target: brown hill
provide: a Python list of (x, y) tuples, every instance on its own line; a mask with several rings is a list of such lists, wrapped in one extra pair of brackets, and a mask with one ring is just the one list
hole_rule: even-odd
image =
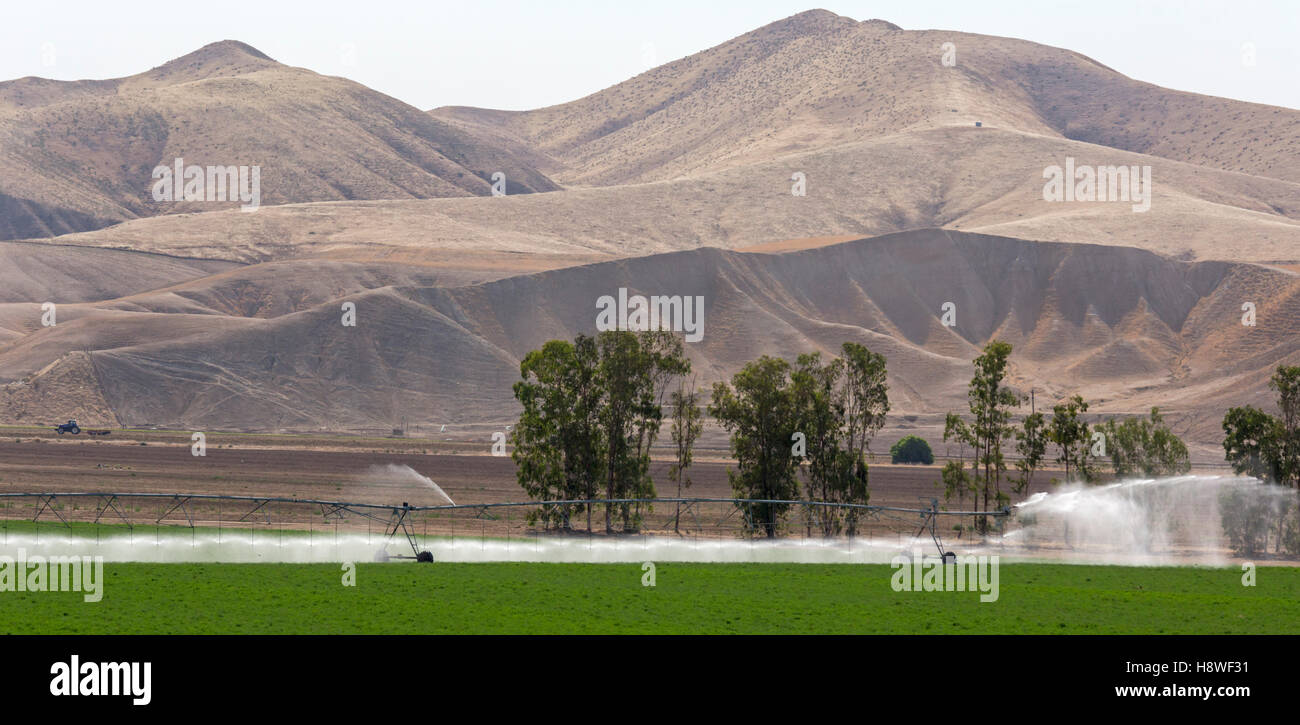
[[(188, 257), (257, 261), (349, 252), (372, 254), (400, 251), (414, 255), (468, 255), (477, 253), (630, 256), (710, 246), (735, 247), (811, 237), (866, 236), (937, 226), (1048, 241), (1068, 241), (1138, 247), (1185, 258), (1270, 262), (1300, 262), (1300, 184), (1224, 171), (1057, 138), (973, 127), (923, 130), (714, 171), (672, 181), (494, 198), (319, 203), (266, 208), (253, 215), (232, 211), (139, 220), (88, 233), (59, 236), (60, 243), (143, 250)], [(1149, 211), (1137, 213), (1129, 202), (1044, 202), (1044, 167), (1063, 164), (1068, 156), (1081, 164), (1150, 166), (1153, 198)], [(791, 176), (798, 171), (806, 176), (806, 197), (791, 195)]]
[[(540, 167), (564, 184), (605, 185), (666, 179), (910, 131), (982, 124), (1025, 133), (1076, 140), (1214, 168), (1300, 182), (1300, 111), (1173, 91), (1131, 79), (1077, 53), (1016, 39), (938, 30), (905, 30), (879, 20), (859, 21), (814, 9), (768, 25), (573, 102), (521, 113), (450, 106), (429, 111), (433, 116), (508, 137), (553, 157), (553, 165)], [(943, 65), (944, 43), (955, 46), (955, 64)]]
[[(510, 390), (521, 356), (546, 340), (593, 332), (597, 298), (626, 286), (630, 293), (704, 295), (706, 311), (703, 341), (688, 345), (701, 385), (728, 376), (757, 355), (835, 349), (845, 340), (857, 340), (888, 357), (894, 424), (934, 424), (946, 411), (962, 409), (972, 356), (991, 336), (1014, 343), (1012, 382), (1024, 392), (1035, 387), (1040, 405), (1081, 390), (1101, 413), (1138, 412), (1158, 403), (1196, 440), (1210, 445), (1225, 406), (1267, 398), (1266, 373), (1279, 362), (1300, 360), (1300, 343), (1289, 331), (1300, 308), (1300, 276), (1249, 264), (1177, 261), (1140, 250), (1090, 245), (1052, 244), (942, 230), (922, 230), (774, 255), (703, 249), (566, 268), (462, 286), (387, 286), (345, 296), (358, 305), (355, 329), (340, 325), (340, 299), (296, 308), (216, 311), (212, 301), (187, 314), (160, 314), (112, 301), (73, 307), (63, 323), (0, 346), (0, 411), (63, 410), (53, 392), (36, 406), (32, 390), (66, 390), (79, 369), (82, 390), (97, 390), (116, 419), (128, 424), (152, 423), (199, 428), (384, 430), (405, 415), (412, 423), (506, 424), (516, 413)], [(245, 278), (273, 299), (298, 283), (284, 274)], [(1258, 302), (1258, 326), (1240, 325), (1242, 300)], [(958, 322), (951, 330), (939, 323), (943, 303), (954, 303)]]
[(552, 190), (559, 187), (505, 149), (490, 145), (401, 102), (350, 81), (283, 65), (242, 43), (224, 40), (136, 76), (112, 80), (67, 82), (28, 78), (0, 83), (0, 199), (0, 238), (42, 237), (95, 228), (133, 218), (180, 211), (203, 211), (237, 206), (219, 202), (156, 202), (151, 196), (153, 168), (184, 158), (186, 164), (260, 166), (263, 205), (322, 200), (423, 198), (488, 194), (492, 172), (505, 172), (510, 193)]
[(21, 302), (87, 302), (105, 300), (156, 289), (170, 284), (202, 278), (238, 266), (234, 263), (213, 260), (189, 259), (122, 250), (98, 249), (42, 243), (0, 242), (0, 303)]

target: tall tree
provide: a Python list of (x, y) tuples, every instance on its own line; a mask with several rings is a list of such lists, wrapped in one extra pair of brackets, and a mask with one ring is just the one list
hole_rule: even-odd
[(1276, 483), (1285, 478), (1280, 443), (1284, 435), (1280, 420), (1252, 406), (1229, 408), (1223, 420), (1225, 459), (1231, 462), (1234, 472)]
[[(635, 484), (635, 498), (653, 498), (656, 494), (652, 479), (649, 474), (650, 450), (657, 438), (663, 417), (663, 403), (670, 381), (682, 378), (690, 372), (691, 366), (685, 354), (682, 337), (666, 330), (648, 330), (637, 333), (637, 337), (644, 359), (645, 381), (641, 394), (641, 402), (635, 428), (637, 435), (636, 456), (641, 462), (640, 475)], [(632, 523), (639, 527), (642, 515), (641, 503), (631, 507), (631, 513), (626, 509), (622, 512), (625, 529)]]
[[(731, 435), (731, 451), (738, 464), (739, 471), (728, 470), (728, 479), (737, 498), (791, 500), (798, 495), (798, 481), (795, 474), (797, 459), (790, 454), (791, 438), (796, 429), (797, 412), (789, 380), (790, 366), (785, 360), (762, 355), (733, 376), (731, 383), (719, 382), (714, 384), (709, 412)], [(747, 527), (759, 529), (769, 538), (775, 537), (779, 523), (789, 505), (763, 503), (745, 507)]]
[(1275, 417), (1251, 406), (1230, 408), (1222, 422), (1225, 433), (1224, 444), (1226, 459), (1232, 463), (1235, 471), (1293, 488), (1300, 488), (1300, 366), (1279, 366), (1270, 381), (1270, 388), (1277, 392), (1280, 415)]
[[(512, 457), (517, 465), (517, 480), (526, 492), (537, 501), (594, 499), (595, 487), (603, 471), (603, 440), (598, 422), (602, 395), (597, 379), (597, 351), (592, 337), (580, 336), (573, 343), (553, 339), (521, 360), (521, 380), (513, 385), (514, 392), (523, 409), (518, 423), (511, 431)], [(544, 525), (571, 529), (571, 516), (576, 506), (543, 507), (531, 515), (541, 517)], [(590, 510), (588, 506), (588, 527), (590, 523)]]
[[(530, 496), (541, 501), (596, 499), (602, 485), (606, 498), (652, 498), (655, 491), (649, 473), (649, 454), (662, 422), (662, 396), (670, 377), (690, 371), (679, 338), (665, 331), (640, 332), (610, 331), (593, 338), (581, 334), (572, 342), (553, 340), (525, 356), (521, 364), (521, 379), (513, 388), (522, 408), (519, 424), (511, 431), (518, 482)], [(571, 515), (585, 508), (590, 531), (592, 510), (590, 504), (542, 507), (537, 514), (547, 526), (572, 527)], [(640, 525), (640, 509), (622, 505), (619, 509), (624, 530)], [(612, 507), (606, 505), (606, 531), (613, 531)]]
[[(690, 367), (683, 355), (680, 339), (665, 331), (605, 331), (596, 336), (599, 355), (598, 380), (604, 392), (599, 418), (606, 444), (606, 499), (654, 497), (654, 487), (649, 475), (649, 450), (658, 432), (662, 419), (661, 396), (665, 381), (670, 375), (686, 373)], [(633, 529), (639, 522), (639, 511), (626, 504), (606, 505), (605, 527), (607, 532), (613, 532), (612, 514), (615, 509), (619, 511), (624, 530)]]
[(1279, 366), (1270, 382), (1270, 386), (1278, 395), (1277, 400), (1280, 412), (1281, 440), (1278, 446), (1282, 463), (1280, 473), (1283, 479), (1280, 483), (1295, 488), (1300, 488), (1300, 366)]
[[(944, 441), (954, 439), (971, 446), (976, 453), (972, 471), (977, 491), (983, 495), (982, 509), (977, 495), (974, 510), (990, 511), (990, 495), (997, 501), (1003, 500), (1000, 485), (1005, 465), (1003, 443), (1012, 435), (1013, 427), (1009, 424), (1012, 408), (1020, 404), (1021, 398), (1004, 384), (1012, 346), (1004, 341), (992, 340), (985, 347), (981, 355), (974, 360), (975, 373), (968, 387), (968, 402), (972, 419), (969, 423), (954, 414), (949, 414), (946, 419)], [(980, 532), (987, 531), (987, 522), (983, 516), (976, 520)], [(957, 483), (957, 477), (949, 476)]]
[(1052, 418), (1048, 431), (1048, 439), (1058, 447), (1059, 452), (1057, 460), (1065, 466), (1065, 479), (1069, 481), (1072, 464), (1078, 476), (1088, 477), (1089, 427), (1080, 415), (1088, 410), (1088, 404), (1077, 394), (1065, 402), (1054, 406)]
[(1014, 480), (1016, 493), (1024, 493), (1031, 486), (1033, 476), (1045, 455), (1047, 439), (1044, 415), (1038, 412), (1032, 412), (1024, 418), (1016, 433), (1016, 448), (1019, 458), (1016, 463), (1018, 475)]
[[(798, 434), (803, 434), (805, 451), (800, 458), (808, 462), (805, 495), (809, 500), (823, 502), (835, 500), (847, 474), (841, 441), (844, 417), (843, 395), (840, 387), (844, 366), (843, 361), (836, 359), (823, 365), (819, 352), (799, 355), (791, 375), (791, 382), (797, 418), (795, 424)], [(831, 507), (809, 507), (823, 536), (831, 536), (835, 531), (839, 518)]]
[[(693, 482), (687, 471), (693, 462), (693, 448), (702, 430), (701, 411), (693, 379), (689, 391), (683, 378), (678, 389), (671, 395), (672, 416), (671, 433), (675, 454), (674, 460), (669, 469), (669, 478), (677, 484), (677, 498), (681, 499), (684, 488), (689, 489)], [(678, 501), (674, 518), (674, 532), (679, 533), (681, 503)]]
[[(1250, 406), (1230, 408), (1223, 421), (1225, 456), (1236, 472), (1254, 476), (1269, 484), (1276, 484), (1293, 489), (1300, 489), (1300, 366), (1278, 366), (1269, 387), (1277, 393), (1280, 416), (1273, 416)], [(1295, 493), (1269, 498), (1251, 495), (1243, 491), (1227, 491), (1219, 498), (1225, 531), (1233, 541), (1234, 547), (1246, 553), (1266, 548), (1270, 527), (1275, 535), (1275, 552), (1284, 546), (1291, 552), (1300, 552), (1300, 510)]]
[[(867, 460), (871, 441), (884, 424), (889, 410), (886, 360), (883, 355), (872, 352), (862, 345), (845, 341), (841, 350), (845, 377), (843, 403), (845, 425), (844, 448), (847, 454), (849, 468), (842, 490), (841, 502), (865, 504), (869, 502), (869, 469)], [(860, 511), (850, 508), (846, 514), (847, 533), (851, 536), (855, 534)]]
[[(855, 343), (847, 342), (842, 346), (842, 357), (823, 362), (820, 353), (800, 354), (791, 373), (791, 383), (797, 410), (797, 430), (804, 435), (805, 451), (801, 457), (806, 463), (805, 495), (809, 500), (823, 503), (864, 504), (869, 500), (867, 453), (870, 442), (883, 423), (888, 409), (888, 401), (884, 358)], [(855, 534), (859, 510), (845, 507), (818, 506), (809, 508), (821, 535), (829, 537), (844, 531), (851, 536)]]

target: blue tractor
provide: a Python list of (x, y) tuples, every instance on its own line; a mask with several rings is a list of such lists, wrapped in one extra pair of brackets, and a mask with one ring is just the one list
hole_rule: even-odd
[(70, 433), (74, 435), (77, 435), (81, 433), (81, 429), (75, 420), (70, 420), (65, 424), (58, 425), (55, 429), (58, 434), (61, 435), (65, 433)]

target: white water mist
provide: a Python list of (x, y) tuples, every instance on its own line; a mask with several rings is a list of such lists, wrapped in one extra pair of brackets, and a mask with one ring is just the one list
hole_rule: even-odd
[(455, 503), (443, 489), (429, 477), (423, 475), (406, 465), (392, 464), (372, 466), (367, 472), (365, 480), (388, 483), (411, 483), (424, 485), (451, 504)]
[(1029, 556), (1101, 563), (1147, 564), (1225, 564), (1230, 556), (1220, 516), (1220, 494), (1231, 489), (1250, 496), (1267, 496), (1272, 492), (1250, 477), (1187, 475), (1154, 479), (1131, 479), (1098, 486), (1071, 484), (1050, 492), (1038, 493), (1013, 508), (1016, 520), (999, 544)]

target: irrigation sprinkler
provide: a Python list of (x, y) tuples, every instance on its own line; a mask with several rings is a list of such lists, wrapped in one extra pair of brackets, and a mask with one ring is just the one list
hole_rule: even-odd
[[(421, 549), (415, 536), (411, 530), (408, 521), (409, 515), (413, 508), (408, 502), (403, 502), (401, 507), (393, 507), (385, 529), (386, 534), (385, 547), (380, 549), (376, 554), (376, 561), (387, 561), (391, 559), (413, 559), (420, 563), (433, 563), (434, 559), (431, 551)], [(403, 532), (413, 552), (413, 556), (397, 555), (389, 555), (387, 551), (387, 544), (396, 534), (399, 529)]]
[[(937, 498), (929, 498), (930, 505), (927, 509), (919, 509), (922, 523), (915, 536), (919, 536), (928, 529), (930, 537), (935, 545), (944, 564), (956, 563), (957, 554), (950, 550), (945, 549), (938, 531), (937, 521), (940, 512)], [(956, 515), (981, 515), (1005, 517), (1010, 515), (1010, 507), (1005, 506), (997, 511), (990, 511), (985, 513), (977, 512), (956, 512)]]
[(928, 532), (937, 549), (944, 562), (947, 563), (950, 552), (945, 552), (941, 541), (938, 535), (937, 530), (938, 502), (936, 498), (930, 498), (930, 508), (920, 510), (920, 516), (922, 520), (921, 526), (913, 537), (920, 536), (928, 527)]

